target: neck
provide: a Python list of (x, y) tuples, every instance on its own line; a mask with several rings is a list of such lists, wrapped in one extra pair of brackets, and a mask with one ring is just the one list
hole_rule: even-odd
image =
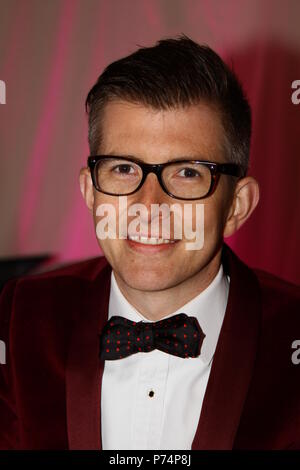
[(120, 290), (129, 303), (148, 320), (157, 321), (171, 314), (179, 309), (198, 295), (208, 287), (218, 273), (221, 262), (221, 249), (210, 262), (194, 275), (177, 285), (164, 290), (156, 291), (143, 291), (135, 289), (127, 285), (121, 277), (114, 271), (116, 281)]

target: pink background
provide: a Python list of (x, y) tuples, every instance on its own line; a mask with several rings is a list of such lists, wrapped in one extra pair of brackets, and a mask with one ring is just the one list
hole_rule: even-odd
[(227, 241), (241, 258), (251, 265), (268, 270), (284, 278), (300, 284), (300, 259), (298, 245), (300, 238), (300, 202), (299, 193), (300, 171), (300, 106), (293, 105), (291, 99), (291, 82), (300, 78), (300, 1), (252, 0), (150, 0), (0, 0), (0, 79), (6, 81), (6, 105), (0, 105), (0, 208), (1, 212), (0, 257), (55, 253), (59, 262), (67, 262), (98, 255), (99, 251), (90, 214), (86, 209), (79, 190), (78, 177), (80, 167), (84, 165), (88, 154), (87, 127), (84, 105), (86, 94), (104, 68), (108, 63), (134, 51), (138, 45), (152, 45), (160, 38), (185, 33), (197, 42), (210, 44), (227, 62), (232, 63), (244, 86), (252, 106), (254, 122), (250, 173), (258, 179), (261, 189), (261, 201), (253, 216), (236, 235)]

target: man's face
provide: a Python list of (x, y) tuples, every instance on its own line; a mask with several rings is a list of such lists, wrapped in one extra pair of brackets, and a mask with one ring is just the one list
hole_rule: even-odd
[[(186, 250), (186, 239), (160, 246), (145, 245), (125, 239), (113, 239), (97, 240), (115, 273), (124, 283), (132, 288), (144, 291), (155, 291), (170, 288), (185, 282), (202, 271), (214, 270), (219, 263), (220, 248), (223, 240), (223, 232), (231, 202), (231, 192), (228, 177), (222, 175), (216, 190), (212, 195), (202, 200), (186, 201), (172, 198), (162, 190), (155, 174), (150, 173), (141, 189), (134, 194), (127, 196), (127, 206), (137, 203), (143, 204), (150, 210), (151, 204), (194, 204), (204, 203), (204, 246), (199, 250)], [(123, 101), (116, 101), (107, 104), (104, 112), (101, 130), (102, 140), (98, 154), (135, 157), (147, 163), (162, 163), (175, 159), (199, 159), (217, 162), (225, 162), (223, 146), (224, 133), (219, 116), (213, 108), (205, 104), (164, 111), (158, 111), (140, 104), (134, 104)], [(102, 203), (114, 204), (118, 221), (119, 201), (118, 196), (106, 195), (94, 189), (92, 207), (95, 227), (100, 219), (96, 214), (97, 207)], [(148, 232), (149, 236), (151, 219), (149, 216)], [(192, 212), (196, 217), (196, 211), (194, 206)], [(146, 229), (144, 224), (142, 230), (144, 234)], [(128, 225), (132, 218), (128, 217)]]

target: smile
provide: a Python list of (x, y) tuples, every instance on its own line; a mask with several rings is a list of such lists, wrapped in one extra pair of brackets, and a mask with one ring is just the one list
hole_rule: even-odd
[(174, 240), (159, 238), (150, 237), (138, 236), (128, 236), (128, 239), (137, 243), (143, 244), (146, 245), (154, 245), (169, 244), (177, 242)]

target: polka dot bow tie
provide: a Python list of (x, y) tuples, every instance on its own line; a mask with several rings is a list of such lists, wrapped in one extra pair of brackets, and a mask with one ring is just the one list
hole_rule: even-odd
[(139, 352), (149, 352), (155, 349), (177, 356), (184, 358), (191, 357), (196, 357), (200, 355), (201, 347), (205, 336), (196, 318), (182, 313), (156, 322), (135, 322), (120, 316), (112, 316), (105, 325), (100, 335), (100, 358), (103, 360), (113, 360), (120, 359)]

